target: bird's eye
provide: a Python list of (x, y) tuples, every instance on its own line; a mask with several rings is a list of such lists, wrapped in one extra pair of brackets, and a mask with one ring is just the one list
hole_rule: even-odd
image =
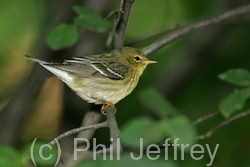
[(139, 55), (138, 57), (137, 55), (134, 59), (137, 61), (141, 60), (140, 59)]

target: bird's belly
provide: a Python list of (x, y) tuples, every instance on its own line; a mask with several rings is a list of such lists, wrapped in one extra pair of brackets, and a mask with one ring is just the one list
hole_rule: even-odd
[(90, 103), (101, 104), (103, 104), (103, 102), (109, 102), (113, 104), (115, 104), (125, 97), (129, 94), (130, 94), (137, 84), (138, 80), (134, 81), (136, 82), (130, 82), (134, 79), (130, 79), (121, 87), (120, 81), (114, 81), (110, 82), (110, 80), (107, 82), (103, 82), (103, 79), (99, 84), (98, 80), (94, 83), (89, 84), (91, 83), (84, 82), (83, 81), (81, 85), (75, 86), (69, 85), (69, 87), (76, 92), (78, 96)]

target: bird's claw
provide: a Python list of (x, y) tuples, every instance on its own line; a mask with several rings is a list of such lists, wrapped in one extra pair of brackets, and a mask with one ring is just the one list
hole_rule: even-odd
[(101, 111), (103, 115), (106, 115), (106, 113), (105, 113), (107, 108), (110, 106), (113, 107), (115, 114), (117, 110), (116, 109), (116, 108), (112, 103), (108, 102), (104, 102), (103, 107), (102, 105)]

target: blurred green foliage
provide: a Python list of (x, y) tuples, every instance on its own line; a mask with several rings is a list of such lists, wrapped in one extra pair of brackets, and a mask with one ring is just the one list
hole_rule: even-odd
[(57, 150), (54, 145), (49, 145), (48, 142), (50, 141), (39, 139), (35, 139), (31, 141), (30, 141), (25, 144), (21, 150), (21, 154), (23, 158), (24, 157), (23, 159), (25, 159), (36, 166), (53, 166), (59, 161), (57, 155), (59, 154), (57, 151)]
[(227, 81), (232, 84), (236, 85), (237, 86), (246, 87), (244, 86), (249, 86), (250, 82), (250, 72), (248, 70), (244, 69), (233, 69), (219, 75), (219, 79)]
[(33, 49), (32, 43), (38, 39), (39, 35), (39, 31), (43, 28), (45, 12), (45, 1), (38, 0), (38, 1), (29, 0), (19, 1), (15, 0), (11, 1), (5, 0), (1, 0), (0, 11), (0, 16), (1, 14), (0, 20), (1, 24), (0, 29), (0, 44), (1, 48), (0, 53), (0, 63), (2, 62), (11, 61), (11, 57), (7, 56), (15, 50), (22, 49), (18, 47), (27, 47), (29, 44), (28, 49)]
[(22, 161), (22, 159), (20, 155), (17, 151), (10, 147), (6, 146), (0, 146), (0, 166), (8, 166), (17, 167), (21, 167), (23, 166)]
[(78, 17), (74, 19), (75, 24), (79, 25), (80, 26), (86, 30), (95, 31), (104, 31), (111, 30), (112, 25), (111, 22), (104, 20), (100, 14), (96, 12), (86, 8), (84, 8), (80, 6), (74, 6), (73, 9), (78, 15)]
[[(229, 117), (237, 111), (239, 111), (243, 109), (245, 105), (245, 104), (250, 97), (250, 87), (239, 90), (236, 90), (236, 91), (225, 98), (223, 100), (220, 104), (219, 108), (223, 115), (227, 118)], [(250, 72), (244, 69), (233, 69), (235, 70), (231, 70), (219, 75), (219, 78), (233, 84), (237, 86), (249, 86)]]
[(167, 117), (175, 115), (179, 113), (179, 112), (170, 102), (165, 100), (157, 90), (153, 88), (147, 88), (140, 92), (139, 96), (141, 103), (152, 110), (154, 110), (156, 114), (160, 117)]
[[(209, 139), (194, 141), (196, 134), (202, 134), (226, 119), (220, 115), (193, 128), (191, 121), (218, 110), (227, 118), (240, 111), (246, 110), (250, 107), (247, 101), (249, 97), (249, 71), (250, 61), (249, 51), (250, 35), (249, 14), (245, 16), (240, 16), (213, 27), (205, 28), (181, 38), (169, 44), (150, 56), (150, 58), (159, 61), (157, 65), (148, 67), (134, 92), (117, 105), (118, 112), (116, 116), (121, 130), (122, 141), (125, 146), (131, 149), (138, 147), (138, 138), (144, 136), (146, 145), (153, 143), (159, 144), (167, 137), (183, 139), (182, 143), (192, 143), (196, 142), (204, 146), (208, 144), (212, 146), (220, 144), (212, 166), (225, 166), (229, 167), (250, 165), (249, 156), (250, 151), (249, 141), (250, 137), (249, 128), (249, 117), (245, 117), (235, 121), (217, 131)], [(36, 54), (39, 40), (46, 37), (40, 35), (45, 31), (48, 8), (52, 7), (48, 0), (32, 0), (14, 1), (1, 0), (0, 11), (0, 47), (0, 77), (2, 78), (0, 86), (1, 94), (0, 108), (3, 108), (8, 101), (15, 87), (27, 77), (28, 69), (24, 67), (25, 61), (22, 57), (26, 54)], [(178, 24), (182, 25), (218, 15), (225, 11), (247, 3), (247, 1), (240, 1), (233, 0), (225, 1), (208, 0), (204, 1), (192, 0), (188, 1), (174, 0), (153, 0), (135, 1), (132, 9), (127, 30), (125, 43), (133, 42), (140, 38), (153, 34), (175, 28)], [(154, 161), (149, 160), (145, 157), (140, 161), (130, 161), (127, 154), (124, 154), (121, 161), (98, 161), (82, 162), (76, 166), (145, 166), (180, 166), (184, 167), (205, 166), (209, 161), (209, 157), (206, 153), (202, 160), (196, 161), (188, 157), (183, 160), (174, 161), (171, 154), (168, 161), (161, 159)], [(76, 13), (80, 15), (78, 19), (71, 21), (88, 30), (110, 29), (110, 24), (104, 20), (97, 12), (83, 17), (81, 9), (75, 7)], [(23, 155), (10, 147), (0, 146), (0, 166), (22, 166), (26, 160)], [(53, 29), (56, 35), (68, 35), (57, 31), (54, 28), (59, 25), (53, 25), (50, 29), (51, 34), (48, 38), (48, 42), (53, 48), (60, 49), (72, 45), (78, 38), (74, 27), (69, 28), (73, 33), (65, 38), (56, 39), (53, 34)], [(107, 131), (100, 129), (94, 137), (102, 139), (103, 143), (109, 143)], [(236, 87), (238, 90), (229, 95)], [(91, 22), (85, 26), (86, 20)], [(105, 46), (103, 41), (99, 46)], [(16, 70), (22, 73), (17, 75)], [(247, 88), (238, 89), (238, 86)], [(222, 82), (221, 79), (230, 83)], [(241, 70), (230, 70), (236, 68)], [(54, 6), (60, 7), (60, 4)], [(139, 47), (148, 45), (144, 44)]]
[(74, 18), (74, 21), (75, 25), (63, 23), (59, 25), (50, 32), (47, 38), (47, 43), (50, 48), (54, 50), (64, 49), (73, 45), (77, 42), (79, 35), (77, 27), (78, 25), (80, 30), (81, 27), (85, 30), (100, 32), (111, 30), (112, 25), (111, 22), (104, 20), (100, 14), (87, 8), (86, 8), (79, 6), (73, 6), (73, 10), (78, 14), (78, 17)]
[(51, 49), (56, 50), (62, 49), (73, 45), (74, 44), (75, 44), (79, 36), (78, 33), (77, 27), (74, 25), (61, 24), (56, 27), (56, 28), (51, 31), (47, 38), (47, 43), (50, 47)]
[(118, 161), (115, 157), (114, 160), (109, 160), (109, 158), (106, 159), (108, 160), (103, 160), (91, 161), (83, 162), (76, 165), (75, 167), (97, 167), (101, 166), (106, 167), (115, 166), (124, 167), (131, 166), (142, 167), (149, 166), (166, 167), (177, 167), (177, 165), (172, 161), (165, 161), (161, 159), (157, 161), (152, 161), (145, 157), (143, 157), (139, 160), (131, 160), (131, 155), (127, 154), (123, 154)]

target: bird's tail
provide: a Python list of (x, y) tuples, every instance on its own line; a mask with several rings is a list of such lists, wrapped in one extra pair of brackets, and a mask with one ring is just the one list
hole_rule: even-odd
[(38, 63), (51, 72), (64, 82), (67, 84), (69, 84), (73, 83), (73, 76), (69, 74), (69, 71), (64, 68), (67, 67), (62, 65), (64, 64), (58, 63), (51, 63), (47, 62), (37, 59), (34, 58), (26, 55), (25, 58), (29, 59), (31, 61)]
[(30, 61), (42, 64), (46, 65), (53, 64), (53, 63), (46, 62), (35, 58), (31, 57), (27, 55), (24, 56), (24, 57), (30, 60)]

